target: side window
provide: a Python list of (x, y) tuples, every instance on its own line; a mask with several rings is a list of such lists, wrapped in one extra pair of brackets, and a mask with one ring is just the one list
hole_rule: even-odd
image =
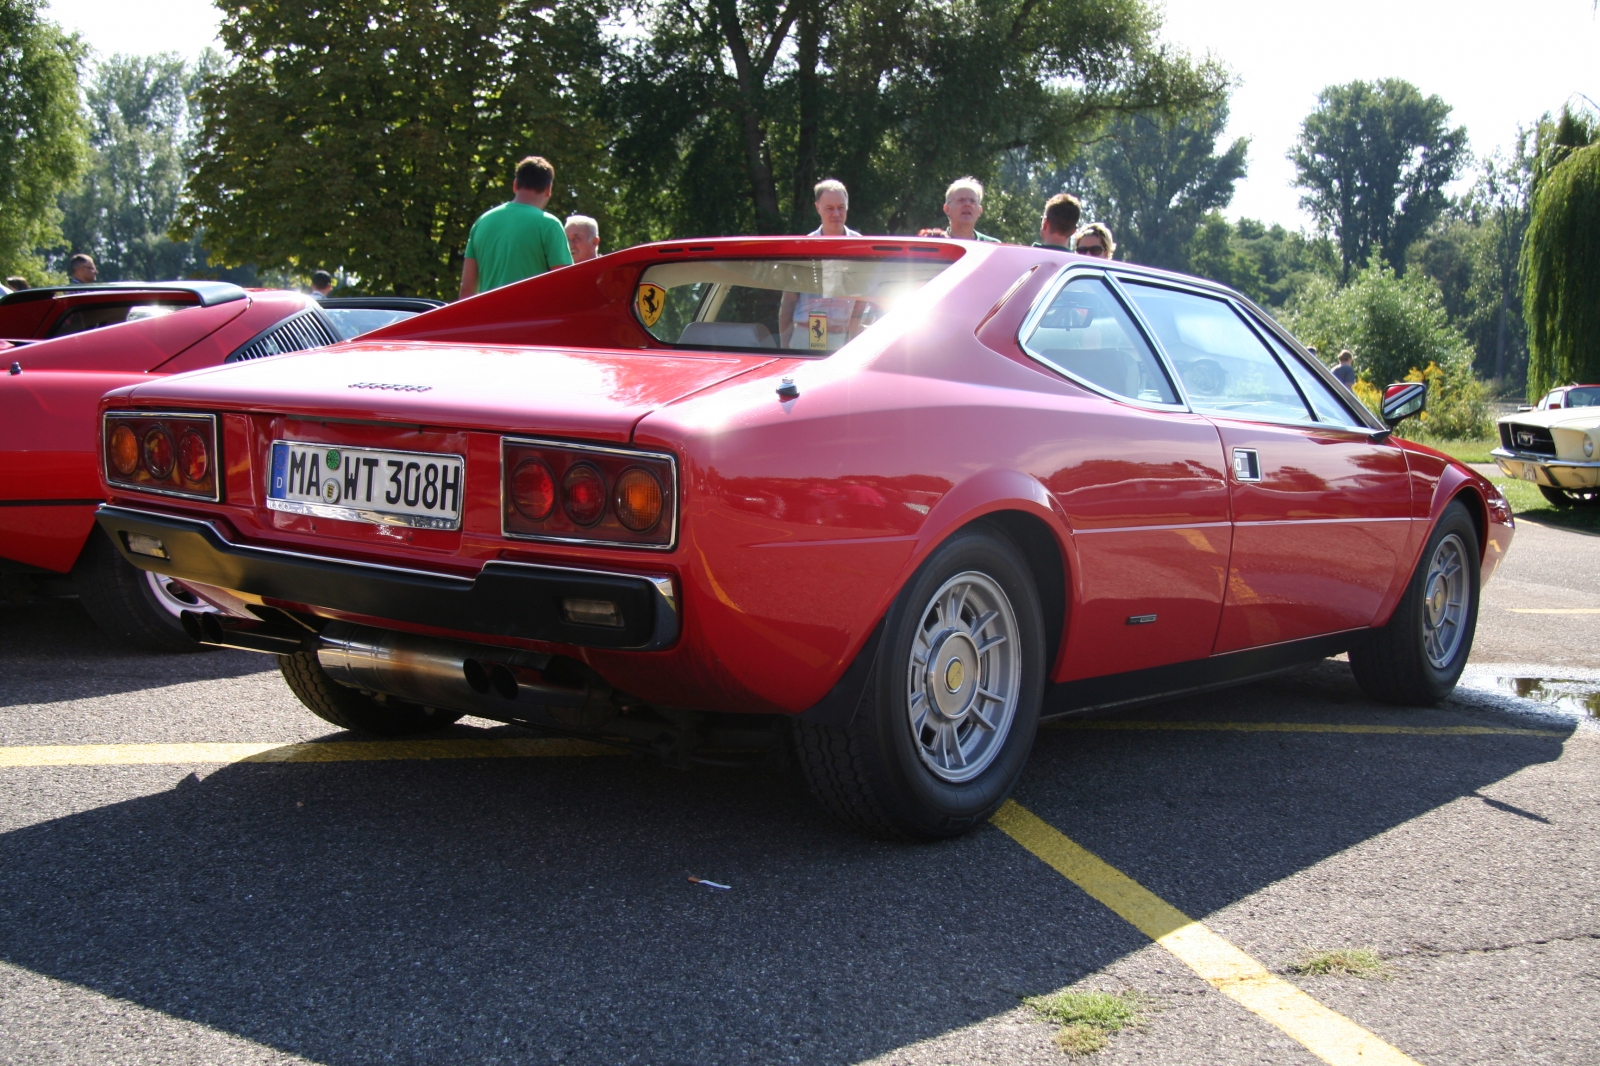
[(1069, 282), (1053, 298), (1034, 328), (1023, 340), (1023, 347), (1035, 358), (1065, 374), (1121, 397), (1144, 402), (1177, 404), (1176, 393), (1146, 341), (1109, 286), (1099, 277), (1080, 277)]
[(1263, 331), (1299, 386), (1304, 396), (1309, 399), (1318, 422), (1366, 430), (1371, 428), (1351, 413), (1345, 403), (1340, 401), (1331, 387), (1306, 366), (1300, 358), (1269, 332)]
[(1195, 409), (1243, 419), (1309, 421), (1310, 414), (1282, 366), (1227, 302), (1214, 298), (1141, 284), (1126, 283), (1126, 288), (1162, 344), (1174, 366)]

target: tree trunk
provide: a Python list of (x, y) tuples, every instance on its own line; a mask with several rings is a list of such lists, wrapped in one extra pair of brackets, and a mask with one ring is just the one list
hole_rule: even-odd
[(810, 232), (807, 205), (812, 203), (812, 191), (817, 178), (816, 168), (817, 138), (820, 116), (817, 69), (819, 60), (821, 30), (815, 2), (806, 2), (798, 18), (797, 74), (799, 93), (799, 123), (793, 192), (792, 221), (797, 232)]
[(757, 71), (738, 17), (737, 0), (717, 0), (715, 6), (723, 35), (734, 62), (740, 100), (741, 124), (753, 203), (756, 211), (758, 233), (773, 234), (783, 231), (779, 212), (774, 179), (768, 155), (762, 114), (764, 71)]

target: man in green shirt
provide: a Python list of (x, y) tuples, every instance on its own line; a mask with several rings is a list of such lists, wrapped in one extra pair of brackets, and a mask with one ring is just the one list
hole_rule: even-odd
[(459, 298), (468, 297), (573, 263), (562, 222), (544, 211), (553, 190), (554, 167), (546, 160), (536, 156), (524, 159), (516, 167), (512, 200), (487, 211), (472, 226), (466, 247)]
[(998, 243), (998, 239), (975, 230), (975, 223), (982, 213), (983, 185), (976, 179), (969, 176), (958, 179), (948, 187), (943, 209), (949, 220), (948, 234), (950, 238)]

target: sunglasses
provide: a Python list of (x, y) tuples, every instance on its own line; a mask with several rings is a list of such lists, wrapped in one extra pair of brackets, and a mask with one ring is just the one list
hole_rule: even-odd
[(1101, 256), (1106, 254), (1106, 247), (1102, 244), (1087, 244), (1079, 243), (1075, 250), (1080, 254), (1092, 256)]

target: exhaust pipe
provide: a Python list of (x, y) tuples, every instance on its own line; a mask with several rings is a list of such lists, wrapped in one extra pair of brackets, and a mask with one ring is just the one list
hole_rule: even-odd
[(318, 638), (317, 657), (324, 670), (338, 683), (420, 704), (505, 721), (535, 721), (546, 716), (567, 729), (596, 730), (617, 713), (608, 686), (592, 684), (566, 685), (547, 678), (550, 655), (428, 637), (339, 622), (327, 624)]
[(199, 644), (273, 654), (291, 654), (304, 648), (304, 635), (290, 630), (244, 623), (211, 612), (182, 611), (179, 619), (186, 634)]

